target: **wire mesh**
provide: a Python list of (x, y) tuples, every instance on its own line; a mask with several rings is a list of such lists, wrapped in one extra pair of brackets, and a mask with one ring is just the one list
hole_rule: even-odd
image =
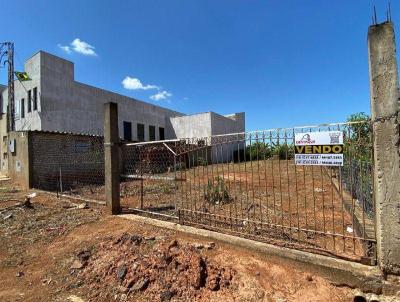
[(99, 136), (66, 134), (62, 133), (42, 132), (30, 132), (30, 148), (32, 167), (32, 187), (40, 189), (78, 196), (82, 198), (101, 200), (105, 200), (104, 181), (104, 150), (103, 137)]
[[(369, 263), (375, 260), (375, 237), (374, 208), (372, 196), (372, 177), (371, 132), (369, 124), (360, 122), (280, 129), (179, 140), (167, 142), (130, 144), (124, 146), (123, 167), (122, 202), (123, 206), (136, 209), (141, 212), (179, 219), (181, 223), (246, 237), (279, 245), (317, 252)], [(328, 131), (343, 131), (344, 141), (344, 166), (306, 166), (294, 165), (294, 139), (296, 133)]]
[(127, 208), (146, 209), (147, 211), (174, 217), (176, 212), (176, 172), (175, 154), (172, 148), (175, 148), (175, 144), (167, 143), (161, 143), (159, 144), (152, 144), (124, 145), (121, 149), (123, 164), (120, 189), (121, 199), (121, 206)]

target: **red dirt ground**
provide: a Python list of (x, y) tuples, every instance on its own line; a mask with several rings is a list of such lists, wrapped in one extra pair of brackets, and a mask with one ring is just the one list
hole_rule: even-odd
[(344, 287), (336, 287), (312, 272), (277, 259), (268, 259), (261, 255), (218, 242), (212, 243), (204, 239), (129, 221), (119, 217), (105, 216), (103, 207), (79, 205), (44, 194), (32, 198), (32, 208), (21, 205), (15, 206), (16, 201), (24, 199), (24, 193), (13, 190), (12, 184), (2, 182), (0, 204), (0, 301), (266, 301), (351, 301), (351, 290)]
[[(233, 232), (249, 237), (253, 235), (266, 240), (274, 239), (284, 244), (296, 245), (296, 248), (334, 254), (338, 256), (359, 261), (365, 253), (362, 240), (355, 238), (360, 235), (356, 228), (353, 215), (345, 208), (341, 194), (336, 189), (334, 182), (338, 180), (336, 173), (321, 167), (313, 167), (295, 166), (293, 161), (280, 161), (272, 159), (244, 164), (228, 163), (197, 167), (177, 172), (177, 181), (157, 179), (147, 179), (143, 181), (143, 209), (161, 208), (175, 205), (184, 212), (185, 223), (225, 232)], [(121, 184), (122, 205), (134, 208), (141, 208), (141, 180), (125, 182)], [(209, 181), (214, 182), (217, 177), (223, 179), (231, 200), (225, 203), (210, 203), (204, 198)], [(150, 177), (157, 176), (174, 179), (174, 173), (146, 175)]]
[[(360, 261), (364, 256), (371, 257), (375, 253), (371, 249), (375, 240), (374, 220), (362, 211), (357, 217), (358, 202), (345, 190), (340, 190), (338, 184), (340, 182), (338, 170), (324, 167), (295, 166), (293, 160), (269, 159), (244, 163), (221, 163), (178, 170), (175, 174), (171, 169), (162, 173), (146, 171), (145, 180), (131, 179), (121, 183), (121, 202), (124, 207), (137, 208), (178, 216), (175, 208), (181, 209), (180, 218), (185, 219), (184, 223), (219, 231), (270, 242), (273, 240), (277, 244), (320, 253)], [(215, 185), (217, 179), (222, 179), (230, 198), (228, 203), (211, 203), (205, 197), (210, 182)], [(90, 199), (104, 200), (104, 186), (91, 185), (77, 189), (74, 193)], [(366, 225), (367, 236), (363, 235), (363, 225)], [(142, 197), (141, 190), (142, 184), (144, 193)]]

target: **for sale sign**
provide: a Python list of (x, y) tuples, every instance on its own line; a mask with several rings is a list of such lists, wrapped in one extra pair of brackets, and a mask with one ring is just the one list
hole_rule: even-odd
[(340, 131), (325, 131), (323, 132), (317, 132), (299, 133), (295, 134), (295, 165), (313, 165), (336, 166), (343, 166), (343, 133)]

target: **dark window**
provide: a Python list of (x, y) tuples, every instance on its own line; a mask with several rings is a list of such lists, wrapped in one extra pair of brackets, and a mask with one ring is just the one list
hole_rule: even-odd
[(21, 118), (24, 118), (25, 116), (25, 99), (21, 99)]
[(159, 140), (165, 140), (165, 129), (163, 127), (159, 127)]
[(29, 90), (28, 93), (28, 97), (27, 101), (28, 105), (27, 103), (28, 107), (28, 112), (31, 112), (31, 108), (32, 96), (31, 90)]
[(149, 126), (149, 140), (151, 141), (155, 141), (156, 137), (155, 139), (155, 126)]
[(133, 123), (129, 122), (124, 121), (123, 123), (124, 135), (124, 140), (131, 141), (132, 139), (132, 124)]
[(37, 87), (33, 88), (33, 110), (37, 110), (38, 109), (37, 106), (38, 102), (37, 104), (37, 88), (35, 88)]
[(137, 124), (137, 138), (139, 142), (143, 142), (145, 140), (144, 129), (144, 125), (142, 124)]
[(91, 147), (91, 143), (90, 141), (86, 141), (82, 140), (83, 141), (77, 140), (79, 141), (75, 141), (75, 152), (78, 153), (84, 153), (89, 152)]

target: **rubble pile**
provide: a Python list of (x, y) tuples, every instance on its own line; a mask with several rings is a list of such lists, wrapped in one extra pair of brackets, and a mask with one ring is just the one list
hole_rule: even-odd
[[(78, 279), (85, 280), (85, 285), (89, 287), (90, 297), (94, 301), (100, 299), (114, 299), (122, 301), (134, 301), (138, 296), (154, 298), (158, 301), (172, 301), (176, 300), (193, 301), (208, 293), (230, 287), (235, 273), (234, 269), (221, 267), (215, 263), (208, 260), (200, 251), (205, 246), (193, 244), (179, 244), (176, 240), (166, 237), (143, 237), (125, 233), (117, 238), (109, 238), (91, 251), (86, 250), (80, 251), (74, 261), (74, 267), (80, 267), (76, 270)], [(215, 245), (209, 245), (209, 250)], [(77, 265), (77, 260), (82, 265)]]

